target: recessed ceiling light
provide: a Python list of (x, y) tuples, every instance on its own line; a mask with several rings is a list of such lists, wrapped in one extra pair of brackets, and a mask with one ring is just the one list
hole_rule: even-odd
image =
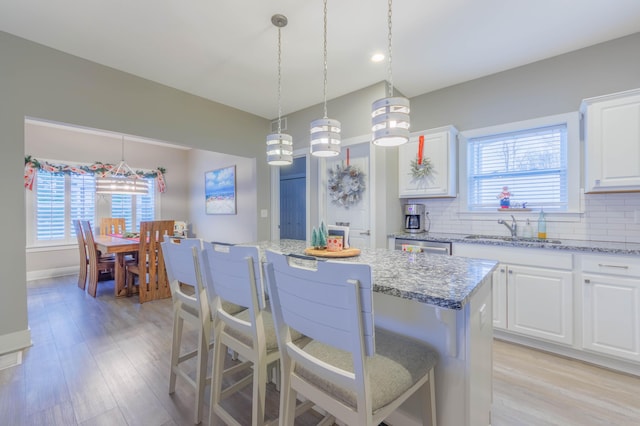
[(376, 53), (372, 55), (371, 60), (372, 62), (376, 63), (381, 62), (385, 59), (385, 55), (382, 53)]

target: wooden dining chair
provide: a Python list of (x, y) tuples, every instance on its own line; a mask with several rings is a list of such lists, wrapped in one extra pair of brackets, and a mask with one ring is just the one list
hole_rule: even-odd
[(80, 289), (85, 290), (86, 286), (87, 275), (89, 263), (85, 240), (83, 233), (81, 224), (79, 220), (72, 220), (78, 244), (79, 252), (79, 263), (78, 286)]
[[(280, 425), (294, 425), (294, 405), (299, 394), (348, 425), (374, 426), (380, 423), (413, 394), (418, 393), (422, 407), (422, 424), (436, 426), (434, 375), (437, 353), (423, 343), (405, 336), (374, 327), (371, 269), (369, 265), (342, 262), (318, 261), (316, 268), (298, 266), (283, 254), (267, 251), (265, 270), (281, 354), (281, 362)], [(303, 348), (292, 340), (293, 331), (303, 333), (313, 340)]]
[(165, 235), (173, 235), (174, 225), (174, 220), (166, 220), (162, 221), (149, 221), (140, 223), (139, 245), (137, 261), (126, 266), (126, 280), (129, 293), (131, 293), (135, 285), (135, 277), (138, 277), (137, 284), (140, 304), (152, 300), (167, 298), (171, 297), (171, 292), (166, 272), (165, 264), (160, 243), (162, 243)]
[(100, 223), (100, 235), (110, 235), (114, 234), (123, 235), (126, 231), (125, 218), (103, 217)]
[(101, 271), (110, 272), (112, 278), (115, 268), (115, 257), (102, 257), (96, 246), (93, 232), (90, 221), (84, 220), (85, 221), (80, 221), (81, 229), (85, 239), (88, 262), (88, 283), (89, 283), (87, 291), (91, 296), (96, 297), (97, 287)]
[[(214, 315), (214, 349), (211, 382), (211, 393), (209, 425), (218, 425), (220, 419), (227, 425), (242, 425), (223, 407), (222, 400), (249, 384), (253, 383), (251, 425), (256, 426), (265, 425), (265, 398), (269, 367), (279, 360), (280, 356), (271, 313), (267, 308), (262, 280), (258, 248), (250, 246), (231, 246), (206, 243), (204, 247), (201, 265), (205, 268), (206, 286), (213, 298), (212, 311)], [(238, 376), (237, 370), (253, 367), (253, 374), (239, 378), (236, 382), (224, 381), (226, 387), (223, 390), (223, 377), (230, 375)], [(243, 362), (225, 370), (224, 366), (228, 350), (235, 351)], [(245, 310), (234, 315), (228, 312), (224, 306), (225, 302), (245, 307)], [(294, 341), (303, 338), (300, 334), (291, 333)]]

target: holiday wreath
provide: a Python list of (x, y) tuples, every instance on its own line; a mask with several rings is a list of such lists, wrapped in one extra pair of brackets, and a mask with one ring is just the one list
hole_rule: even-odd
[(365, 188), (364, 173), (355, 166), (350, 165), (344, 166), (337, 164), (334, 168), (330, 168), (328, 172), (328, 185), (329, 195), (332, 202), (346, 208), (357, 203), (361, 200), (363, 192)]
[(410, 175), (415, 179), (422, 179), (432, 174), (433, 170), (433, 166), (429, 158), (422, 157), (421, 163), (414, 159), (410, 163)]

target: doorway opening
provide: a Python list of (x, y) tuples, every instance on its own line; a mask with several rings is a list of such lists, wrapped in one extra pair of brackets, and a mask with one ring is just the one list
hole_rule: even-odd
[(280, 234), (280, 239), (287, 239), (306, 240), (306, 156), (296, 157), (291, 165), (280, 168)]

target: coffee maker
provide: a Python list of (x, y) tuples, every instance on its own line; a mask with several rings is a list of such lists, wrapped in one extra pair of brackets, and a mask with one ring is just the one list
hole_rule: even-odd
[(403, 206), (404, 216), (404, 231), (408, 233), (421, 233), (426, 231), (426, 224), (425, 205), (419, 204), (406, 204)]

